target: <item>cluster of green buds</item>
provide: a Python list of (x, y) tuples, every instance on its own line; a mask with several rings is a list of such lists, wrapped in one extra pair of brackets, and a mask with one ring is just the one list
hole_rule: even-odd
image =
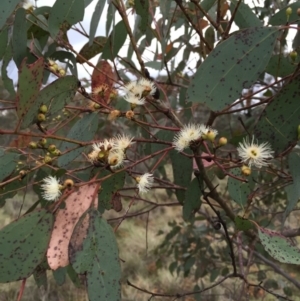
[(52, 59), (48, 59), (48, 64), (50, 72), (51, 71), (57, 75), (61, 77), (65, 76), (66, 75), (66, 71), (61, 67), (53, 60)]
[(61, 155), (61, 151), (58, 149), (57, 148), (55, 144), (46, 145), (48, 144), (48, 142), (46, 138), (42, 138), (37, 142), (31, 141), (28, 145), (29, 148), (34, 149), (40, 149), (47, 150), (47, 152), (45, 156), (44, 157), (43, 162), (48, 164), (52, 162), (53, 158)]
[(46, 114), (48, 111), (48, 107), (45, 105), (41, 105), (39, 109), (39, 112), (37, 116), (37, 121), (40, 123), (44, 122), (45, 120), (46, 122)]

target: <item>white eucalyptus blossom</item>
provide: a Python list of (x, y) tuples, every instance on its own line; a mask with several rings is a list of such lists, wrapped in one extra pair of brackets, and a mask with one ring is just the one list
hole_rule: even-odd
[(142, 98), (139, 96), (132, 94), (128, 94), (124, 96), (124, 99), (128, 102), (135, 105), (144, 105), (145, 103), (145, 99), (144, 97)]
[(187, 125), (184, 125), (182, 129), (175, 136), (173, 142), (173, 144), (176, 150), (181, 151), (182, 151), (189, 146), (191, 142), (196, 140), (200, 138), (202, 134), (201, 125), (191, 123)]
[(252, 137), (252, 141), (250, 142), (248, 138), (247, 136), (247, 138), (242, 141), (244, 142), (239, 143), (239, 147), (237, 148), (238, 154), (241, 159), (245, 163), (250, 167), (253, 165), (259, 168), (268, 165), (267, 161), (265, 160), (269, 159), (273, 158), (273, 154), (274, 152), (271, 148), (270, 144), (267, 142), (260, 144), (254, 142), (254, 137)]
[(129, 136), (124, 134), (125, 135), (118, 135), (118, 136), (114, 138), (114, 149), (119, 149), (123, 151), (124, 151), (131, 146), (133, 138)]
[(152, 188), (154, 180), (153, 175), (149, 173), (146, 173), (142, 175), (141, 176), (136, 178), (137, 186), (138, 190), (139, 188), (139, 193), (143, 194), (146, 193)]
[(60, 185), (58, 179), (55, 177), (49, 176), (45, 178), (44, 177), (42, 186), (41, 187), (43, 191), (42, 195), (45, 200), (50, 201), (55, 201), (60, 197), (62, 185)]

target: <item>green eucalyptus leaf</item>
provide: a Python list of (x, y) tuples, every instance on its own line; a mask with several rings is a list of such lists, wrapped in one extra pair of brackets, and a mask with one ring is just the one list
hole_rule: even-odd
[(5, 53), (6, 49), (8, 45), (8, 27), (3, 28), (0, 32), (0, 59), (1, 61)]
[(292, 177), (293, 181), (293, 183), (285, 188), (285, 190), (287, 194), (287, 206), (284, 215), (284, 220), (295, 207), (297, 204), (300, 198), (300, 184), (299, 186), (300, 178), (300, 157), (298, 153), (293, 152), (289, 154), (288, 160), (290, 173)]
[(89, 35), (89, 46), (93, 46), (92, 45), (94, 42), (94, 40), (98, 25), (101, 18), (102, 13), (106, 2), (102, 0), (99, 0), (96, 5), (91, 19)]
[(16, 95), (16, 93), (14, 87), (13, 80), (9, 77), (8, 76), (7, 68), (13, 56), (11, 43), (9, 43), (5, 50), (5, 51), (2, 62), (1, 71), (2, 78), (5, 89), (8, 91), (11, 97), (15, 97)]
[[(77, 140), (82, 142), (92, 140), (98, 128), (98, 118), (99, 118), (97, 113), (85, 114), (81, 119), (77, 121), (68, 133), (67, 138)], [(62, 152), (70, 150), (68, 153), (61, 155), (58, 159), (58, 166), (63, 167), (67, 166), (70, 162), (77, 158), (84, 149), (84, 147), (78, 147), (76, 144), (64, 141), (60, 147), (60, 151)], [(73, 150), (70, 149), (76, 148)]]
[[(248, 197), (250, 196), (254, 189), (255, 183), (253, 179), (253, 175), (251, 175), (248, 179), (248, 183), (242, 182), (237, 179), (230, 177), (228, 179), (228, 191), (230, 196), (232, 200), (238, 204), (239, 206), (244, 207), (247, 203)], [(240, 168), (235, 168), (230, 170), (230, 172), (234, 175), (238, 177), (242, 177)]]
[(275, 26), (282, 25), (286, 25), (287, 21), (286, 9), (289, 8), (293, 9), (292, 10), (292, 12), (290, 16), (289, 17), (289, 21), (294, 21), (300, 18), (299, 17), (297, 14), (297, 9), (300, 8), (300, 3), (298, 0), (297, 2), (290, 4), (272, 16), (269, 20), (269, 24)]
[(148, 26), (149, 12), (149, 0), (135, 0), (134, 4), (135, 4), (136, 13), (140, 16), (139, 28), (142, 33), (145, 33)]
[(0, 30), (2, 29), (5, 24), (7, 20), (13, 12), (16, 6), (19, 4), (20, 0), (11, 0), (7, 1), (3, 1), (1, 2), (0, 19)]
[(39, 288), (42, 287), (46, 290), (48, 286), (47, 271), (49, 268), (47, 261), (47, 260), (44, 256), (44, 259), (36, 268), (33, 273), (34, 279), (36, 283)]
[(0, 230), (0, 267), (1, 271), (0, 276), (0, 282), (7, 282), (16, 281), (30, 276), (43, 259), (48, 246), (53, 224), (53, 215), (45, 210), (41, 210), (32, 212), (9, 224), (7, 226)]
[(79, 53), (79, 54), (81, 54), (76, 57), (76, 61), (82, 64), (86, 61), (82, 58), (80, 57), (82, 56), (87, 60), (89, 60), (98, 54), (102, 52), (105, 46), (108, 39), (107, 38), (102, 36), (99, 36), (94, 38), (92, 45), (88, 42), (83, 46)]
[(183, 219), (186, 221), (190, 221), (191, 219), (194, 215), (197, 210), (199, 210), (202, 202), (201, 200), (201, 196), (202, 194), (199, 185), (198, 179), (194, 178), (190, 183), (187, 189), (183, 206)]
[(53, 276), (57, 284), (60, 286), (64, 284), (66, 279), (66, 275), (67, 271), (65, 266), (64, 268), (58, 268), (58, 269), (53, 271)]
[[(98, 211), (94, 209), (90, 209), (80, 220), (75, 229), (72, 236), (69, 251), (69, 255), (70, 261), (74, 269), (78, 273), (85, 273), (87, 280), (87, 288), (90, 301), (96, 301), (100, 300), (107, 301), (121, 301), (121, 287), (120, 285), (121, 271), (118, 252), (118, 248), (113, 230), (109, 224), (103, 219)], [(82, 232), (85, 233), (83, 241), (82, 240)]]
[(27, 48), (27, 38), (26, 17), (26, 13), (25, 9), (21, 8), (17, 9), (14, 21), (13, 32), (12, 37), (12, 41), (13, 57), (15, 62), (18, 67), (20, 67), (23, 60), (26, 56)]
[(294, 72), (297, 66), (293, 64), (290, 59), (282, 54), (278, 54), (272, 56), (267, 66), (266, 67), (266, 72), (274, 76), (275, 77), (284, 77)]
[(233, 15), (233, 13), (239, 1), (239, 6), (234, 18), (234, 21), (240, 29), (252, 27), (258, 27), (263, 26), (263, 24), (261, 20), (256, 16), (251, 8), (246, 4), (240, 1), (235, 0), (232, 0), (230, 6), (230, 10)]
[(5, 153), (0, 156), (0, 182), (4, 180), (7, 177), (15, 170), (18, 158), (19, 158), (19, 155), (15, 153)]
[(49, 31), (53, 37), (56, 37), (60, 29), (65, 21), (70, 26), (75, 24), (83, 20), (85, 8), (85, 4), (84, 0), (56, 0), (51, 10), (50, 15), (48, 21), (49, 27)]
[(120, 49), (121, 49), (125, 42), (127, 35), (127, 31), (123, 21), (120, 21), (113, 29), (113, 30), (110, 35), (107, 42), (104, 47), (101, 58), (104, 59), (108, 59), (112, 60), (117, 56)]
[(292, 243), (289, 239), (276, 232), (262, 227), (258, 227), (258, 231), (260, 240), (265, 249), (269, 254), (271, 256), (277, 260), (283, 263), (300, 264), (300, 250), (295, 246)]
[[(101, 183), (101, 191), (98, 195), (98, 202), (99, 210), (104, 212), (103, 208), (104, 209), (108, 210), (112, 208), (112, 204), (111, 201), (114, 194), (115, 193), (120, 189), (124, 187), (125, 175), (126, 175), (125, 171), (123, 171), (115, 174), (111, 174), (111, 175), (112, 176), (107, 179)], [(106, 172), (106, 173), (100, 175), (103, 176), (108, 175), (111, 173)]]
[(264, 70), (272, 54), (273, 48), (278, 35), (278, 28), (272, 27), (256, 27), (239, 31), (233, 34), (226, 40), (222, 42), (212, 51), (208, 57), (200, 66), (192, 80), (187, 92), (187, 100), (194, 102), (199, 102), (205, 104), (214, 111), (218, 111), (231, 104), (241, 95), (243, 89), (249, 88)]
[(275, 95), (273, 100), (269, 103), (261, 115), (259, 120), (255, 126), (254, 131), (254, 135), (262, 142), (268, 141), (277, 155), (281, 153), (289, 147), (293, 146), (297, 142), (298, 138), (297, 128), (300, 123), (300, 115), (297, 113), (300, 107), (299, 99), (300, 97), (300, 75), (289, 82)]
[(246, 231), (252, 229), (253, 229), (254, 225), (253, 224), (250, 220), (247, 219), (237, 215), (234, 220), (235, 225), (237, 230), (242, 231)]
[(24, 117), (23, 121), (21, 125), (22, 128), (27, 128), (30, 124), (34, 122), (37, 115), (39, 111), (40, 105), (46, 105), (48, 108), (48, 113), (54, 113), (60, 110), (69, 102), (74, 98), (77, 89), (78, 83), (78, 79), (74, 76), (66, 76), (56, 80), (41, 90), (37, 97), (34, 99)]
[(30, 109), (34, 104), (37, 97), (39, 93), (43, 78), (44, 62), (43, 58), (40, 58), (32, 64), (26, 65), (26, 59), (24, 59), (20, 67), (19, 74), (19, 78), (17, 94), (17, 113), (19, 118), (23, 118)]
[[(170, 151), (170, 157), (171, 159), (174, 178), (174, 184), (187, 188), (191, 181), (191, 178), (193, 170), (192, 163), (192, 159), (182, 155), (175, 150)], [(184, 204), (183, 203), (185, 199), (186, 191), (184, 190), (179, 190), (177, 189), (175, 193), (179, 202), (179, 203)]]

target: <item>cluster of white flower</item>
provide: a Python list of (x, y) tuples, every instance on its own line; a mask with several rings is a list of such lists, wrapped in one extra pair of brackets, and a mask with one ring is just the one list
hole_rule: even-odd
[(184, 125), (182, 129), (175, 136), (173, 142), (173, 144), (176, 150), (181, 151), (182, 151), (189, 146), (191, 142), (197, 140), (201, 138), (213, 141), (218, 133), (218, 131), (210, 127), (203, 124), (195, 124), (191, 123), (187, 125)]
[(150, 80), (143, 78), (138, 79), (140, 80), (130, 82), (123, 87), (124, 92), (126, 93), (124, 97), (125, 100), (130, 103), (134, 105), (141, 105), (145, 104), (145, 97), (149, 95), (153, 95), (156, 91), (156, 87), (154, 83)]
[(261, 144), (255, 143), (254, 138), (255, 137), (252, 137), (252, 141), (250, 142), (248, 137), (243, 140), (243, 142), (239, 143), (239, 147), (237, 148), (238, 154), (242, 161), (250, 167), (253, 165), (257, 167), (258, 169), (269, 164), (265, 160), (269, 159), (273, 158), (273, 154), (274, 152), (268, 142), (263, 143)]
[(49, 176), (44, 179), (43, 178), (43, 183), (41, 186), (41, 187), (43, 191), (42, 195), (45, 200), (50, 201), (56, 201), (61, 195), (62, 185), (60, 185), (58, 179), (55, 177)]
[(153, 175), (149, 173), (146, 173), (140, 176), (141, 177), (136, 177), (137, 187), (139, 189), (139, 193), (141, 194), (145, 194), (146, 193), (150, 190), (153, 185), (154, 180)]
[(116, 137), (111, 139), (106, 139), (102, 142), (92, 144), (93, 148), (92, 152), (88, 154), (88, 156), (91, 162), (94, 163), (101, 162), (99, 163), (107, 164), (114, 169), (119, 167), (123, 165), (125, 158), (125, 153), (132, 143), (132, 138), (126, 135), (120, 135)]

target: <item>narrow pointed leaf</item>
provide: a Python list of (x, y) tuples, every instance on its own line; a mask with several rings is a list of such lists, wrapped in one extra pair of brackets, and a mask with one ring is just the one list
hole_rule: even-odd
[(292, 9), (292, 12), (289, 18), (290, 21), (293, 21), (299, 19), (299, 17), (297, 14), (297, 9), (300, 8), (300, 2), (298, 1), (294, 2), (296, 3), (292, 3), (282, 9), (271, 17), (269, 21), (269, 24), (274, 26), (281, 25), (286, 25), (287, 21), (288, 21), (287, 19), (286, 10), (288, 7)]
[(104, 59), (109, 59), (113, 60), (117, 55), (119, 51), (122, 47), (123, 46), (127, 36), (127, 31), (123, 21), (120, 21), (114, 28), (108, 39), (107, 43), (105, 44), (101, 58)]
[(61, 25), (66, 21), (69, 26), (73, 25), (83, 20), (84, 13), (85, 9), (85, 0), (56, 0), (52, 8), (48, 21), (49, 27), (49, 31), (53, 37), (56, 37), (59, 32)]
[(32, 64), (28, 65), (26, 63), (26, 59), (24, 59), (21, 66), (20, 65), (19, 76), (18, 88), (17, 95), (17, 113), (19, 118), (23, 118), (30, 108), (34, 103), (39, 93), (43, 78), (44, 62), (43, 58), (40, 58)]
[(19, 155), (14, 153), (5, 153), (0, 156), (0, 182), (2, 181), (13, 172), (16, 166)]
[[(174, 183), (185, 188), (187, 188), (190, 183), (192, 174), (192, 161), (191, 159), (187, 157), (182, 155), (173, 149), (170, 153), (170, 156), (172, 164), (174, 179)], [(185, 195), (186, 191), (184, 190), (176, 190), (175, 194), (176, 194), (178, 200), (181, 204), (183, 203), (185, 199)]]
[(187, 188), (187, 190), (185, 196), (185, 200), (183, 206), (183, 219), (186, 221), (190, 221), (191, 219), (194, 215), (197, 210), (199, 210), (202, 202), (200, 197), (202, 193), (201, 193), (198, 180), (197, 178), (194, 178)]
[(53, 215), (45, 210), (41, 210), (32, 212), (11, 223), (2, 229), (0, 231), (0, 282), (7, 282), (16, 281), (30, 276), (38, 265), (42, 262), (48, 245), (53, 224)]
[(300, 107), (299, 98), (300, 100), (300, 76), (298, 76), (284, 86), (281, 90), (268, 105), (263, 112), (259, 120), (254, 129), (254, 135), (262, 142), (269, 142), (277, 155), (281, 153), (289, 147), (295, 145), (298, 139), (297, 129), (300, 122), (300, 115), (298, 114)]
[(284, 215), (284, 219), (288, 216), (290, 212), (294, 209), (298, 202), (300, 198), (300, 172), (299, 174), (300, 166), (300, 157), (298, 153), (292, 152), (289, 156), (288, 158), (290, 174), (291, 174), (293, 181), (293, 183), (285, 188), (287, 195), (287, 206)]
[(101, 183), (101, 191), (99, 195), (98, 196), (98, 200), (99, 208), (108, 210), (112, 208), (112, 199), (115, 192), (124, 187), (125, 175), (125, 171), (114, 174), (113, 174), (107, 179)]
[(274, 231), (260, 227), (258, 227), (258, 231), (260, 240), (266, 251), (274, 258), (279, 261), (283, 263), (300, 264), (300, 249), (293, 245), (289, 239)]
[(86, 61), (80, 56), (83, 56), (86, 60), (89, 60), (98, 54), (102, 52), (104, 48), (107, 41), (107, 38), (102, 36), (98, 36), (97, 38), (96, 36), (91, 45), (88, 41), (84, 46), (83, 46), (79, 53), (81, 55), (76, 57), (76, 61), (82, 64)]
[(89, 45), (91, 46), (95, 37), (98, 25), (101, 18), (102, 13), (106, 2), (102, 0), (98, 0), (97, 5), (96, 3), (95, 9), (92, 16), (90, 25), (89, 38)]
[(149, 0), (137, 0), (133, 3), (135, 3), (136, 12), (140, 17), (139, 28), (142, 33), (145, 33), (148, 25), (149, 13)]
[(240, 1), (234, 0), (232, 0), (230, 5), (230, 9), (231, 13), (233, 13), (239, 1), (239, 6), (237, 11), (235, 15), (234, 21), (240, 29), (252, 27), (256, 27), (263, 26), (263, 24), (261, 20), (256, 16), (251, 8), (246, 4)]
[(15, 8), (20, 2), (20, 0), (11, 0), (7, 1), (3, 1), (1, 2), (0, 19), (0, 31), (5, 24), (10, 15), (12, 14)]
[(256, 27), (239, 31), (235, 33), (225, 41), (220, 43), (210, 54), (206, 60), (200, 66), (191, 82), (187, 92), (187, 100), (194, 102), (199, 102), (205, 104), (214, 111), (218, 111), (231, 104), (241, 95), (243, 89), (248, 88), (258, 79), (260, 75), (264, 70), (271, 56), (278, 33), (278, 28), (272, 27)]
[[(254, 189), (255, 183), (253, 180), (253, 175), (251, 175), (248, 179), (248, 183), (242, 182), (238, 180), (231, 177), (228, 178), (228, 191), (230, 196), (232, 200), (242, 207), (246, 205), (247, 201)], [(235, 168), (230, 171), (233, 175), (240, 177), (242, 177), (240, 168)]]
[[(87, 141), (92, 140), (98, 128), (98, 113), (92, 113), (84, 116), (83, 118), (76, 122), (69, 132), (66, 138), (68, 138), (80, 141)], [(76, 148), (78, 145), (68, 142), (63, 142), (60, 147), (61, 152), (75, 148), (75, 149), (59, 157), (58, 162), (58, 166), (63, 167), (67, 165), (77, 157), (79, 156), (84, 149), (83, 147)]]
[(15, 92), (13, 81), (9, 76), (8, 78), (8, 70), (7, 72), (8, 65), (10, 62), (12, 58), (12, 47), (10, 42), (9, 44), (6, 48), (3, 58), (2, 63), (1, 72), (3, 83), (5, 88), (9, 93), (11, 97), (15, 97), (16, 93)]
[(0, 32), (0, 59), (1, 61), (3, 57), (8, 44), (8, 29), (7, 27), (5, 28), (1, 31)]
[(27, 50), (27, 37), (26, 16), (26, 12), (23, 8), (19, 8), (16, 13), (14, 22), (12, 39), (13, 57), (16, 64), (19, 67), (26, 56)]
[[(121, 272), (118, 252), (118, 248), (114, 234), (110, 225), (103, 219), (98, 211), (94, 209), (90, 209), (78, 224), (72, 237), (70, 248), (70, 260), (73, 267), (77, 273), (86, 273), (88, 294), (90, 301), (95, 301), (99, 300), (108, 301), (121, 301), (121, 291), (120, 282)], [(82, 245), (78, 244), (78, 241), (82, 241)], [(83, 234), (83, 240), (80, 238)]]

